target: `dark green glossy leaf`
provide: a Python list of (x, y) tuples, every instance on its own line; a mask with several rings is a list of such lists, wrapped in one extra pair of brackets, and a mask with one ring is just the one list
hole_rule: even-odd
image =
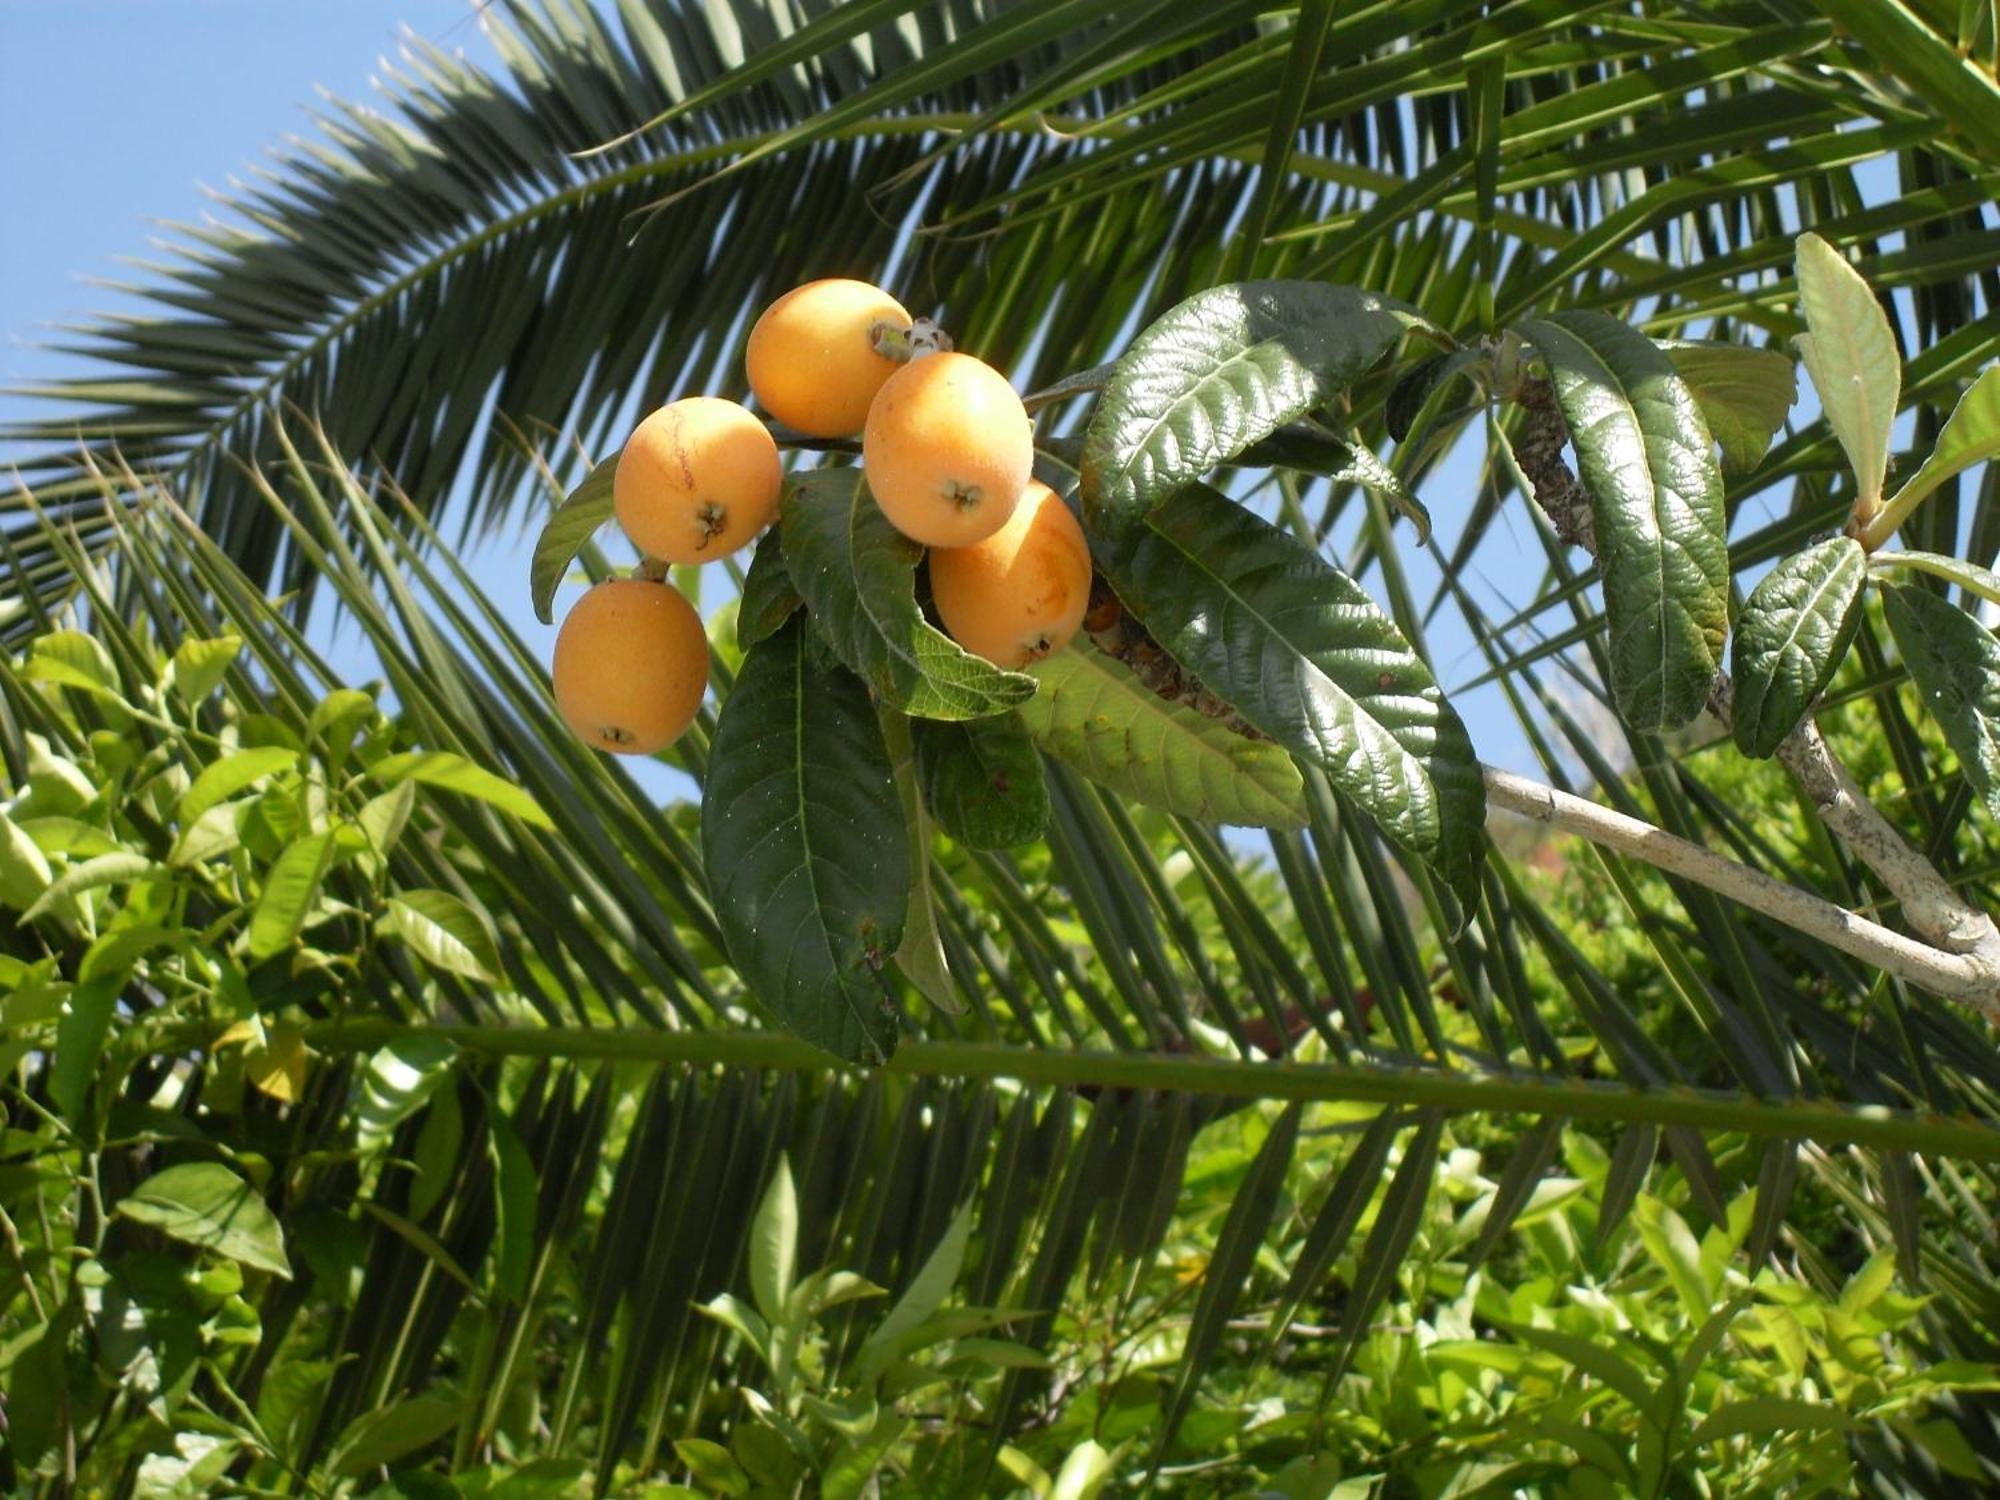
[(1209, 823), (1300, 829), (1307, 821), (1302, 778), (1288, 753), (1273, 741), (1249, 739), (1188, 706), (1171, 702), (1152, 692), (1121, 662), (1098, 650), (1077, 643), (1032, 667), (1042, 690), (1018, 711), (1036, 745), (1098, 784), (1147, 805)]
[(536, 618), (545, 625), (553, 622), (552, 606), (555, 594), (572, 562), (591, 537), (614, 515), (613, 482), (619, 456), (614, 455), (597, 463), (545, 522), (534, 548), (530, 568), (531, 603)]
[(926, 804), (940, 827), (956, 841), (976, 849), (1001, 849), (1029, 843), (1041, 837), (1048, 824), (1049, 800), (1039, 754), (1019, 714), (1007, 714), (958, 724), (916, 719), (911, 722), (917, 772)]
[(884, 1061), (896, 1045), (899, 1024), (878, 970), (899, 945), (912, 886), (907, 834), (891, 766), (867, 688), (848, 672), (813, 670), (803, 621), (796, 618), (751, 649), (717, 723), (702, 810), (703, 853), (714, 909), (732, 960), (751, 991), (777, 1019), (801, 1037), (848, 1061)]
[(260, 1195), (243, 1178), (219, 1163), (207, 1162), (172, 1166), (146, 1179), (114, 1206), (117, 1214), (224, 1257), (289, 1278), (290, 1270), (278, 1221)]
[(1164, 498), (1345, 389), (1413, 329), (1430, 327), (1414, 310), (1395, 300), (1349, 287), (1302, 281), (1253, 281), (1215, 287), (1187, 299), (1147, 326), (1120, 360), (1087, 428), (1081, 468), (1081, 501), (1092, 530), (1115, 531), (1141, 520)]
[(1928, 708), (1958, 756), (1967, 780), (1995, 817), (2000, 817), (2000, 640), (1957, 605), (1924, 589), (1883, 585), (1884, 613), (1905, 663)]
[(1618, 711), (1636, 730), (1652, 730), (1683, 725), (1701, 711), (1720, 665), (1728, 621), (1728, 565), (1720, 474), (1711, 450), (1712, 439), (1694, 397), (1666, 354), (1631, 327), (1601, 312), (1571, 311), (1519, 325), (1547, 362), (1591, 503), (1610, 632), (1611, 687)]
[(736, 632), (739, 649), (746, 650), (774, 632), (801, 606), (802, 601), (785, 565), (781, 531), (773, 527), (759, 539), (743, 583), (737, 615)]
[(1479, 766), (1462, 723), (1443, 699), (1425, 663), (1359, 585), (1289, 536), (1214, 490), (1193, 485), (1166, 501), (1146, 524), (1102, 545), (1100, 561), (1124, 602), (1171, 656), (1277, 743), (1317, 765), (1395, 841), (1435, 867), (1463, 895), (1473, 886), (1483, 845), (1484, 795)]
[(1797, 371), (1791, 358), (1779, 350), (1722, 342), (1679, 340), (1658, 340), (1699, 406), (1710, 432), (1720, 447), (1725, 468), (1747, 472), (1761, 459), (1797, 398)]
[(788, 477), (782, 504), (783, 559), (822, 636), (838, 657), (891, 705), (917, 717), (960, 720), (1000, 713), (1034, 695), (1034, 681), (1023, 674), (1005, 671), (965, 651), (925, 620), (916, 600), (915, 573), (924, 549), (894, 529), (873, 501), (859, 467), (819, 469)]
[(1845, 536), (1830, 538), (1779, 563), (1753, 590), (1739, 618), (1730, 661), (1734, 680), (1733, 733), (1737, 745), (1746, 755), (1768, 757), (1809, 712), (1847, 653), (1857, 627), (1867, 570), (1867, 555), (1858, 542)]

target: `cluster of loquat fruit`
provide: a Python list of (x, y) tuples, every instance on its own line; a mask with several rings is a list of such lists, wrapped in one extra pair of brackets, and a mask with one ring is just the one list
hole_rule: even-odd
[[(764, 310), (748, 337), (745, 368), (755, 401), (778, 422), (813, 439), (862, 437), (863, 468), (874, 501), (896, 530), (927, 548), (932, 597), (944, 629), (962, 648), (1016, 670), (1067, 644), (1081, 624), (1090, 593), (1091, 561), (1082, 530), (1059, 496), (1031, 476), (1034, 435), (1023, 403), (1003, 375), (973, 356), (938, 348), (892, 295), (863, 281), (826, 278), (792, 289)], [(613, 485), (615, 517), (641, 554), (662, 564), (707, 564), (737, 552), (778, 519), (783, 474), (776, 442), (760, 418), (735, 401), (699, 396), (677, 399), (643, 418), (619, 456)], [(599, 750), (647, 755), (675, 741), (692, 722), (707, 688), (708, 656), (704, 626), (692, 604), (668, 582), (644, 576), (598, 583), (575, 604), (557, 633), (552, 674), (557, 705), (570, 728)]]

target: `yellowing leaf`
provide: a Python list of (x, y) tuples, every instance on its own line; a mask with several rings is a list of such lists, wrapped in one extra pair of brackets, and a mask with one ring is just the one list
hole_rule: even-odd
[(216, 1050), (233, 1045), (244, 1045), (243, 1072), (248, 1081), (265, 1094), (284, 1103), (295, 1103), (302, 1097), (307, 1069), (308, 1050), (302, 1029), (287, 1023), (267, 1024), (257, 1016), (234, 1022), (211, 1044)]
[(295, 1103), (302, 1097), (307, 1071), (307, 1050), (303, 1034), (297, 1027), (282, 1025), (270, 1029), (267, 1046), (251, 1049), (245, 1056), (245, 1073), (250, 1082), (267, 1095), (282, 1102)]

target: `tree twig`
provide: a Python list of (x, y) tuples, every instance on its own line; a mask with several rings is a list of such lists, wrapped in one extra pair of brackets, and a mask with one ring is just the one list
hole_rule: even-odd
[(1687, 879), (1926, 990), (1974, 1005), (1995, 1021), (2000, 1021), (2000, 967), (1988, 950), (1952, 952), (1886, 928), (1821, 897), (1789, 885), (1646, 822), (1511, 772), (1484, 766), (1483, 773), (1489, 804), (1578, 836)]

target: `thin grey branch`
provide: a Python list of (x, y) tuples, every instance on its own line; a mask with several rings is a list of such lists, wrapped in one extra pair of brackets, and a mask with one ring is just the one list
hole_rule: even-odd
[(1646, 822), (1505, 770), (1482, 768), (1489, 804), (1588, 840), (1694, 882), (1923, 989), (1970, 1004), (2000, 1022), (2000, 966), (1989, 949), (1953, 953), (1882, 926), (1811, 893), (1795, 888)]

